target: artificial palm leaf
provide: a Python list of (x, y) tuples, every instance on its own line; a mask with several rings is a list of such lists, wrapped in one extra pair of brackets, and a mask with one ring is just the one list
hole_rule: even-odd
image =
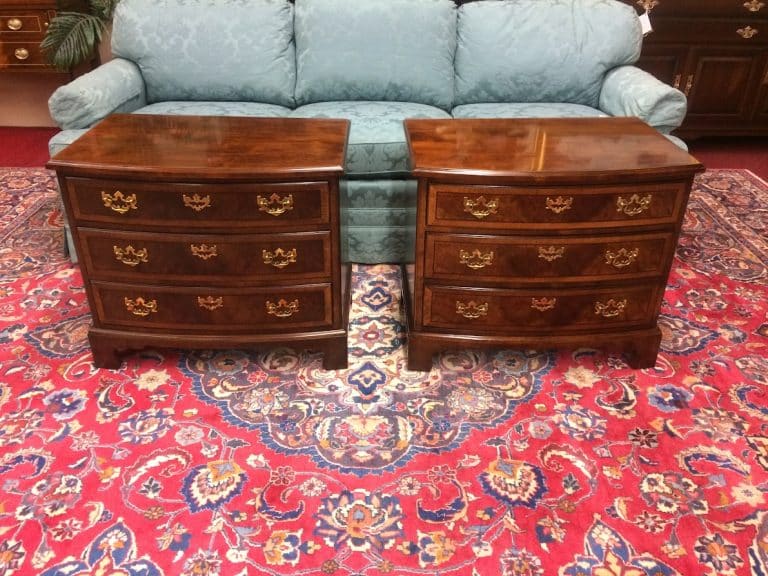
[[(87, 3), (88, 11), (73, 9), (69, 2), (60, 1), (60, 10), (51, 21), (45, 36), (41, 44), (41, 49), (50, 63), (60, 70), (70, 70), (79, 64), (92, 58), (107, 26), (111, 20), (113, 12), (118, 0), (91, 0)], [(78, 7), (85, 7), (85, 2), (78, 2)]]

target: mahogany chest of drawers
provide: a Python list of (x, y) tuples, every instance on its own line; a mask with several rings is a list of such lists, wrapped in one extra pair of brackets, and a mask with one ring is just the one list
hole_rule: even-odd
[(49, 66), (40, 50), (40, 44), (44, 37), (51, 19), (55, 14), (56, 2), (48, 0), (28, 0), (24, 2), (15, 0), (1, 0), (0, 5), (0, 70), (43, 70), (54, 71)]
[(413, 170), (419, 181), (415, 264), (405, 277), (409, 288), (405, 293), (409, 327), (408, 364), (411, 369), (429, 370), (433, 353), (444, 348), (489, 346), (546, 348), (605, 345), (627, 353), (632, 367), (653, 367), (661, 339), (657, 320), (694, 173), (704, 169), (697, 161), (638, 120), (627, 118), (590, 119), (406, 121)]
[(112, 115), (51, 160), (49, 167), (55, 167), (80, 261), (93, 318), (89, 336), (96, 366), (118, 367), (122, 353), (151, 346), (190, 348), (243, 348), (278, 344), (323, 350), (325, 368), (346, 367), (346, 309), (339, 252), (338, 179), (342, 172), (348, 127), (347, 120), (317, 120), (131, 115)]

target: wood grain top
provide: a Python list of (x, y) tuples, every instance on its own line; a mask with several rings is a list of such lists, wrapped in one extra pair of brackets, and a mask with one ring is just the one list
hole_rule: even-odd
[(700, 171), (705, 169), (696, 159), (661, 135), (657, 131), (636, 118), (581, 118), (567, 119), (554, 118), (550, 119), (464, 119), (442, 120), (412, 119), (404, 121), (411, 157), (411, 169), (414, 175), (435, 177), (463, 175), (469, 177), (504, 178), (508, 181), (561, 182), (585, 179), (594, 182), (615, 180), (623, 175), (631, 174), (635, 179), (645, 176), (650, 179)]
[(46, 166), (71, 175), (100, 176), (137, 176), (176, 180), (299, 179), (303, 177), (322, 177), (343, 172), (349, 121), (336, 119), (265, 118), (210, 116), (115, 114), (105, 119), (51, 159)]

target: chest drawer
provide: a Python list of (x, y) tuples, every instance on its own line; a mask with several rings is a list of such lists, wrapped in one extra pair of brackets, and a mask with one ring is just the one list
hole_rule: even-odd
[(564, 237), (560, 236), (492, 236), (428, 233), (426, 237), (425, 274), (429, 278), (458, 281), (472, 278), (482, 281), (510, 281), (518, 283), (527, 283), (545, 280), (565, 282), (608, 279), (644, 278), (660, 276), (665, 270), (665, 264), (673, 249), (673, 237), (671, 233), (617, 236)]
[(16, 67), (27, 67), (34, 66), (44, 67), (48, 65), (40, 49), (39, 42), (33, 41), (8, 41), (5, 38), (0, 44), (0, 65), (11, 68)]
[(129, 182), (76, 178), (67, 178), (66, 183), (74, 217), (77, 223), (93, 223), (155, 227), (165, 230), (171, 227), (184, 230), (192, 226), (197, 230), (218, 229), (225, 231), (251, 229), (262, 231), (266, 228), (276, 230), (289, 230), (298, 225), (324, 225), (329, 223), (329, 190), (326, 182), (310, 182), (279, 184), (195, 184), (152, 182)]
[(429, 187), (427, 202), (427, 226), (480, 230), (505, 229), (573, 229), (670, 224), (675, 223), (684, 207), (686, 187), (684, 183), (666, 183), (624, 186), (558, 187), (547, 188), (500, 186), (474, 186), (431, 183)]
[(172, 281), (191, 283), (199, 282), (212, 283), (263, 283), (302, 279), (329, 279), (331, 270), (331, 240), (329, 232), (283, 233), (267, 235), (208, 235), (142, 233), (84, 228), (78, 228), (81, 241), (81, 258), (90, 276), (95, 279), (113, 278), (139, 282), (151, 279), (155, 282)]
[(44, 10), (2, 10), (0, 13), (0, 37), (4, 41), (15, 39), (23, 40), (36, 39), (41, 41), (49, 22), (49, 12)]
[(636, 326), (650, 323), (655, 320), (653, 312), (658, 288), (653, 284), (617, 288), (582, 290), (558, 289), (527, 290), (489, 289), (426, 285), (423, 312), (425, 326), (474, 333), (535, 332), (543, 329), (574, 330)]
[(251, 331), (258, 325), (258, 332), (279, 332), (293, 329), (330, 327), (332, 323), (332, 294), (330, 284), (324, 284), (271, 288), (253, 288), (231, 289), (204, 287), (151, 286), (92, 282), (96, 313), (102, 326), (138, 327), (142, 329), (167, 329), (197, 332), (208, 332), (213, 329), (220, 333), (229, 333)]

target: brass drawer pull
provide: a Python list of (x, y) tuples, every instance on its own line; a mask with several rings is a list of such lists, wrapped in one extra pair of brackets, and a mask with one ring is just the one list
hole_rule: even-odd
[(124, 301), (126, 309), (136, 316), (144, 317), (157, 312), (157, 301), (153, 299), (146, 301), (143, 297), (139, 297), (133, 300), (125, 296)]
[(636, 248), (629, 250), (622, 248), (615, 252), (614, 252), (607, 248), (604, 255), (606, 264), (611, 265), (618, 269), (626, 267), (632, 264), (636, 260), (640, 250)]
[(546, 247), (538, 247), (538, 257), (547, 261), (548, 262), (552, 262), (557, 259), (563, 257), (565, 252), (565, 246), (550, 246)]
[(281, 248), (277, 248), (273, 253), (267, 250), (262, 250), (262, 256), (264, 264), (271, 265), (279, 269), (285, 268), (292, 263), (296, 263), (297, 249), (293, 248), (285, 251)]
[(22, 47), (20, 48), (15, 49), (14, 54), (15, 58), (19, 60), (24, 60), (28, 59), (30, 54), (28, 50), (28, 49)]
[(265, 304), (267, 314), (282, 318), (286, 318), (291, 316), (299, 311), (299, 301), (298, 299), (288, 302), (282, 298), (276, 303), (267, 300)]
[(14, 17), (15, 18), (10, 18), (7, 22), (7, 28), (13, 31), (17, 31), (22, 28), (23, 24), (22, 20)]
[(681, 78), (681, 74), (676, 74), (674, 77), (673, 86), (675, 89), (679, 89), (680, 88)]
[(744, 7), (751, 12), (757, 12), (761, 10), (765, 5), (764, 3), (758, 0), (750, 0), (743, 3)]
[(476, 249), (471, 253), (460, 248), (459, 253), (459, 262), (472, 269), (480, 269), (493, 264), (494, 252), (492, 251), (482, 254), (479, 249)]
[(556, 304), (557, 298), (549, 298), (543, 297), (538, 299), (534, 297), (531, 300), (531, 308), (535, 309), (542, 312), (549, 310), (554, 309)]
[(121, 191), (117, 190), (114, 194), (110, 194), (105, 191), (102, 191), (101, 195), (104, 206), (118, 213), (123, 214), (127, 213), (130, 210), (134, 210), (138, 207), (136, 195), (132, 194), (124, 195)]
[(617, 300), (611, 299), (604, 303), (597, 301), (595, 304), (595, 314), (608, 318), (615, 317), (622, 313), (627, 305), (627, 299)]
[(217, 249), (217, 245), (210, 245), (204, 244), (198, 245), (190, 244), (190, 250), (193, 255), (203, 260), (207, 260), (218, 255)]
[(625, 214), (629, 216), (635, 216), (640, 214), (649, 208), (652, 200), (652, 195), (648, 194), (641, 198), (638, 194), (634, 194), (627, 200), (622, 196), (617, 197), (617, 211)]
[(658, 4), (658, 0), (637, 0), (637, 4), (641, 6), (644, 10), (646, 12), (650, 13)]
[(204, 298), (200, 296), (197, 297), (197, 302), (200, 307), (207, 309), (211, 311), (215, 310), (219, 308), (223, 307), (223, 297), (214, 297), (210, 295)]
[(114, 244), (113, 249), (114, 253), (117, 260), (129, 266), (136, 266), (140, 263), (148, 263), (148, 252), (146, 248), (144, 248), (137, 250), (131, 245), (127, 245), (124, 249)]
[(749, 39), (753, 37), (760, 32), (756, 29), (749, 26), (745, 26), (747, 27), (737, 29), (737, 34), (745, 39)]
[(293, 195), (289, 193), (286, 197), (282, 197), (276, 193), (273, 193), (268, 199), (260, 195), (257, 196), (257, 204), (260, 209), (258, 210), (274, 216), (278, 216), (293, 209)]
[(475, 319), (487, 315), (489, 307), (488, 303), (477, 304), (476, 302), (472, 301), (465, 303), (456, 300), (456, 313), (468, 319)]
[(479, 219), (482, 219), (492, 214), (497, 214), (498, 206), (498, 198), (488, 200), (483, 195), (474, 200), (468, 197), (463, 197), (463, 204), (464, 212), (468, 213)]
[(546, 197), (546, 209), (551, 211), (556, 214), (559, 214), (572, 208), (573, 200), (573, 196), (566, 197), (560, 196), (555, 197), (557, 198)]
[(212, 203), (210, 195), (201, 196), (195, 192), (191, 197), (186, 194), (182, 194), (183, 202), (184, 206), (192, 209), (198, 212), (210, 207)]

